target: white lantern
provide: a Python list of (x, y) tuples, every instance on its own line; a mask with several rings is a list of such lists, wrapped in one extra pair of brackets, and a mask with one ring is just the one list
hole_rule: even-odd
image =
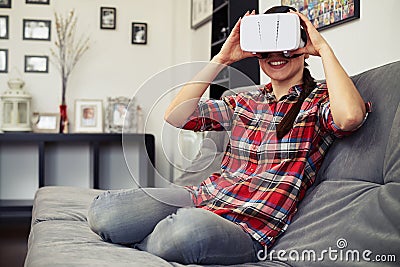
[(31, 131), (31, 95), (22, 89), (25, 84), (21, 79), (13, 79), (8, 81), (9, 88), (1, 97), (2, 102), (3, 118), (2, 130), (6, 132), (9, 131)]

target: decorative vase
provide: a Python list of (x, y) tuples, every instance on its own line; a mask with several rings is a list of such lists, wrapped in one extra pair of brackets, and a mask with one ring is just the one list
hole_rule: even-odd
[(67, 105), (63, 104), (59, 106), (60, 110), (60, 129), (59, 133), (64, 133), (64, 134), (68, 133), (68, 122), (67, 109)]

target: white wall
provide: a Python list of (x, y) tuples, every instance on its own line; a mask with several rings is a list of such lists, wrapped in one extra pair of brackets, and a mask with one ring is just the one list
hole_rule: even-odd
[[(398, 0), (367, 1), (361, 0), (360, 19), (340, 25), (321, 31), (321, 33), (333, 49), (336, 55), (349, 75), (353, 75), (368, 69), (398, 60), (400, 60), (400, 51), (397, 46), (400, 42), (400, 36), (397, 32), (397, 28), (400, 23), (400, 18), (397, 13)], [(308, 60), (311, 72), (316, 79), (320, 79), (324, 77), (323, 69), (320, 58), (312, 57)], [(280, 5), (280, 0), (259, 0), (260, 11), (264, 11), (269, 8), (275, 5)], [(262, 75), (262, 82), (268, 81), (267, 77)]]

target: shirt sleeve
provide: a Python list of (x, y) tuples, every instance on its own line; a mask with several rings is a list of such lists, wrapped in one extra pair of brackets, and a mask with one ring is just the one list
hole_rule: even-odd
[(198, 105), (196, 109), (189, 117), (186, 121), (182, 128), (184, 129), (196, 131), (218, 131), (229, 130), (231, 129), (232, 121), (233, 114), (236, 106), (235, 96), (226, 96), (220, 100), (216, 100), (210, 99), (203, 101), (199, 101)]
[(373, 110), (371, 109), (372, 105), (371, 102), (369, 102), (365, 103), (366, 109), (366, 114), (363, 121), (362, 122), (359, 126), (354, 129), (350, 131), (345, 131), (341, 129), (335, 124), (331, 111), (329, 98), (327, 96), (321, 103), (319, 111), (319, 116), (320, 124), (324, 130), (332, 134), (336, 137), (341, 138), (347, 136), (351, 134), (362, 126), (366, 120), (368, 116), (368, 114)]

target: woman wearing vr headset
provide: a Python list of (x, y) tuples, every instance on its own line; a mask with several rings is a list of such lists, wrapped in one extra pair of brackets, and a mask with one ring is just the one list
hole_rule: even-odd
[[(108, 192), (97, 197), (90, 208), (88, 218), (90, 227), (105, 240), (116, 243), (130, 244), (168, 260), (188, 264), (235, 264), (258, 261), (265, 247), (270, 248), (278, 236), (285, 232), (297, 209), (297, 205), (313, 182), (326, 151), (335, 138), (344, 136), (359, 128), (366, 116), (367, 108), (357, 90), (335, 56), (329, 45), (305, 16), (288, 7), (273, 7), (266, 13), (281, 13), (292, 12), (300, 17), (307, 41), (306, 46), (286, 55), (282, 53), (256, 54), (242, 51), (240, 44), (240, 18), (220, 51), (195, 78), (184, 86), (169, 106), (165, 114), (165, 120), (174, 126), (197, 131), (214, 130), (231, 130), (230, 141), (221, 164), (221, 172), (212, 174), (199, 185), (182, 188), (154, 188), (144, 191), (140, 189), (114, 193)], [(221, 100), (198, 101), (208, 86), (224, 67), (242, 59), (255, 56), (259, 57), (260, 68), (271, 78), (271, 83), (256, 90), (225, 97)], [(309, 55), (321, 57), (326, 77), (326, 84), (317, 84), (311, 76), (305, 62)], [(254, 11), (245, 15), (255, 15)], [(165, 204), (173, 202), (177, 205)]]

